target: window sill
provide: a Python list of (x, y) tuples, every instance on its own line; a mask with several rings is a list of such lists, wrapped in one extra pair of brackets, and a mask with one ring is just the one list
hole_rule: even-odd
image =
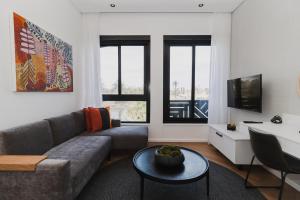
[(148, 126), (151, 124), (149, 123), (121, 123), (121, 126)]
[(164, 126), (206, 126), (209, 124), (207, 123), (163, 123)]
[[(208, 123), (162, 123), (163, 126), (208, 126)], [(151, 123), (121, 123), (122, 126), (147, 126), (151, 125)]]

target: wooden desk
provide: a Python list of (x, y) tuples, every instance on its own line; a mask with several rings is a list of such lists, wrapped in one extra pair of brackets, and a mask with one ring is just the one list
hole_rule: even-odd
[(38, 164), (39, 163), (45, 159), (47, 158), (47, 156), (31, 155), (0, 155), (0, 172), (3, 171), (35, 171), (36, 168)]

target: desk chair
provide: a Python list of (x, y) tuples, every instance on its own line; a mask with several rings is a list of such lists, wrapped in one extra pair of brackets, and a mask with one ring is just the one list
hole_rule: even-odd
[[(254, 155), (252, 158), (250, 166), (248, 170), (247, 175), (245, 181), (245, 188), (277, 188), (281, 190), (279, 194), (278, 199), (281, 200), (285, 181), (287, 174), (300, 174), (300, 160), (288, 154), (283, 152), (280, 143), (274, 135), (260, 133), (254, 130), (249, 128), (250, 137), (251, 145)], [(278, 186), (249, 186), (248, 181), (249, 175), (251, 171), (253, 163), (255, 158), (256, 158), (263, 164), (270, 168), (281, 171), (281, 184)]]

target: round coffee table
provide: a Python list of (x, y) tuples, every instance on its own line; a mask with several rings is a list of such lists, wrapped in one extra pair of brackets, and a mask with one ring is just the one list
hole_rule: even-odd
[(136, 153), (133, 159), (133, 164), (135, 169), (140, 176), (141, 179), (140, 184), (141, 191), (140, 194), (140, 199), (143, 200), (144, 194), (144, 178), (157, 182), (165, 184), (186, 184), (198, 181), (204, 177), (206, 177), (206, 183), (207, 195), (209, 195), (209, 164), (207, 159), (199, 153), (189, 149), (181, 147), (181, 150), (185, 157), (185, 161), (181, 167), (176, 169), (168, 168), (161, 167), (156, 165), (154, 158), (154, 151), (161, 146), (156, 146), (147, 148), (141, 150)]

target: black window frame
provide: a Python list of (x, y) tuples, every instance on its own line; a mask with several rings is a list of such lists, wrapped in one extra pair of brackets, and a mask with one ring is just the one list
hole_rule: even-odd
[(209, 122), (207, 118), (169, 118), (170, 108), (170, 52), (170, 46), (192, 46), (192, 76), (191, 85), (192, 83), (191, 92), (191, 103), (192, 101), (191, 111), (194, 115), (195, 93), (195, 46), (211, 46), (211, 35), (164, 35), (164, 59), (163, 82), (163, 123), (200, 123), (205, 124)]
[[(122, 123), (150, 123), (150, 36), (146, 35), (133, 35), (127, 36), (121, 35), (115, 36), (117, 35), (100, 35), (100, 48), (103, 47), (114, 46), (118, 47), (118, 94), (103, 94), (103, 101), (146, 101), (146, 121), (140, 122), (142, 121), (122, 121)], [(122, 85), (121, 87), (122, 80), (121, 69), (122, 65), (121, 60), (121, 46), (144, 46), (144, 94), (122, 94)]]

